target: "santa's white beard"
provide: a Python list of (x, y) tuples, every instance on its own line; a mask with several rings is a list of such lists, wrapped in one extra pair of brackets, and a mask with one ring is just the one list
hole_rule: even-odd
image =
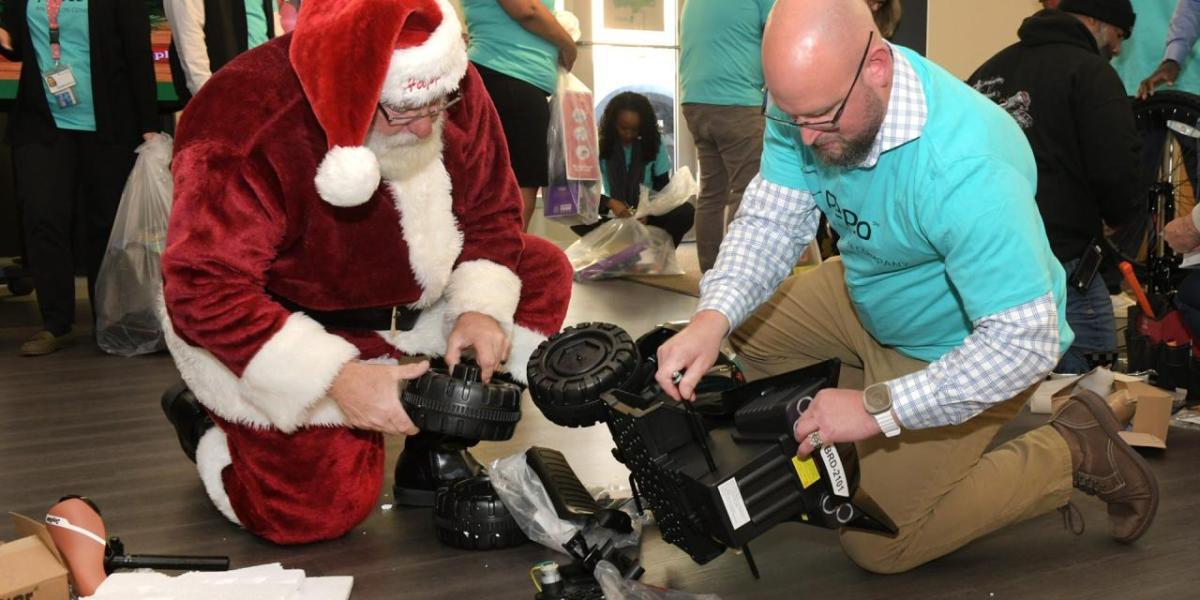
[(379, 162), (381, 175), (388, 180), (402, 180), (408, 176), (421, 171), (432, 161), (440, 161), (442, 156), (443, 142), (443, 121), (440, 119), (434, 123), (432, 132), (426, 138), (421, 138), (410, 132), (404, 131), (392, 134), (384, 134), (374, 130), (370, 131), (365, 144), (376, 156)]

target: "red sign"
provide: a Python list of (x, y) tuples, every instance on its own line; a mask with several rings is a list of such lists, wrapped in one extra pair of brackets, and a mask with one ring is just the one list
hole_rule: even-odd
[(562, 114), (566, 164), (566, 177), (571, 180), (599, 180), (601, 176), (598, 153), (597, 130), (594, 114), (592, 93), (580, 91), (564, 91), (562, 98)]

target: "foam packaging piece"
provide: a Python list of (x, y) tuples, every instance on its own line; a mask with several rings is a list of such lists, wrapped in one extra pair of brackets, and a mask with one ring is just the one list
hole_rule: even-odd
[(353, 577), (324, 577), (308, 578), (303, 570), (285, 569), (278, 563), (273, 563), (223, 572), (190, 572), (174, 577), (151, 571), (142, 571), (114, 574), (108, 577), (90, 599), (103, 600), (207, 600), (214, 598), (225, 600), (349, 600)]

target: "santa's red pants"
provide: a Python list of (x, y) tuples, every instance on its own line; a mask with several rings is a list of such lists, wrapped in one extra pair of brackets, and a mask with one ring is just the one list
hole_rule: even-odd
[[(232, 423), (214, 416), (217, 426), (205, 434), (197, 454), (197, 463), (208, 492), (219, 510), (256, 535), (280, 544), (306, 543), (339, 537), (363, 521), (377, 503), (384, 478), (384, 440), (382, 434), (340, 427), (305, 427), (291, 434)], [(514, 321), (517, 327), (546, 337), (560, 329), (566, 314), (572, 271), (562, 252), (550, 242), (525, 235), (525, 249), (516, 272), (523, 285)], [(378, 335), (369, 333), (345, 336), (359, 348), (362, 357), (397, 357), (398, 351)]]

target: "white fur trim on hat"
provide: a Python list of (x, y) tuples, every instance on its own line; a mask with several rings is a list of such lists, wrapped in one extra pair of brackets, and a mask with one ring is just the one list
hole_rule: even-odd
[(413, 107), (427, 105), (456, 90), (466, 71), (468, 59), (462, 36), (461, 25), (454, 9), (447, 0), (436, 0), (443, 13), (442, 22), (432, 33), (425, 43), (414, 47), (394, 50), (390, 62), (380, 98), (387, 104), (398, 107)]
[(351, 207), (361, 205), (370, 199), (378, 188), (380, 183), (380, 168), (375, 153), (365, 146), (356, 146), (350, 147), (336, 146), (327, 152), (318, 169), (315, 178), (316, 187), (321, 198), (330, 204), (341, 207)]

